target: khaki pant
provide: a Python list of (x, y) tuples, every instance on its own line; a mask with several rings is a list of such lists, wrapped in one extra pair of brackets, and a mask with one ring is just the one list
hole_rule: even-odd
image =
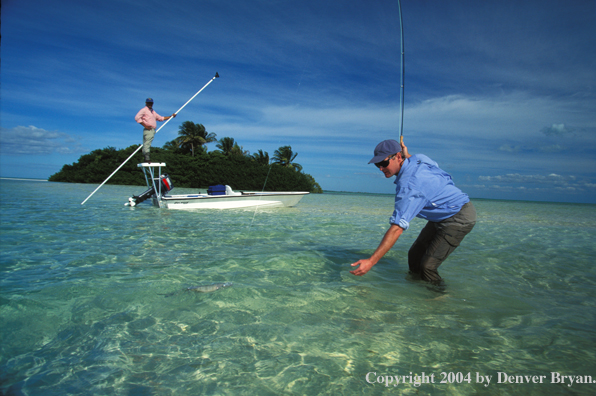
[(410, 271), (415, 274), (419, 274), (421, 278), (434, 284), (439, 284), (442, 279), (439, 275), (437, 269), (442, 263), (459, 245), (464, 238), (473, 228), (476, 222), (476, 211), (472, 203), (468, 201), (458, 213), (451, 217), (439, 222), (428, 222), (408, 252), (408, 262)]
[(142, 152), (146, 161), (150, 160), (150, 148), (153, 140), (156, 133), (156, 131), (153, 127), (149, 129), (145, 128), (143, 131), (143, 139)]

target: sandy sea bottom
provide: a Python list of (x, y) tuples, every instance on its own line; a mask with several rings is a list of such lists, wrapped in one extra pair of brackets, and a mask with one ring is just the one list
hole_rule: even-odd
[[(327, 194), (306, 196), (297, 207), (265, 210), (197, 211), (161, 210), (145, 204), (135, 208), (123, 207), (129, 195), (141, 192), (142, 187), (105, 186), (83, 206), (79, 205), (96, 186), (24, 181), (0, 180), (1, 225), (0, 230), (0, 307), (1, 321), (0, 390), (3, 394), (234, 395), (322, 394), (349, 395), (398, 393), (409, 394), (595, 394), (596, 383), (596, 271), (595, 266), (596, 206), (583, 205), (474, 200), (479, 216), (478, 225), (440, 269), (447, 285), (443, 292), (407, 275), (407, 250), (425, 223), (416, 219), (391, 252), (363, 278), (352, 277), (349, 264), (372, 253), (387, 228), (394, 197), (387, 195)], [(187, 287), (232, 281), (233, 286), (210, 293), (188, 292)]]

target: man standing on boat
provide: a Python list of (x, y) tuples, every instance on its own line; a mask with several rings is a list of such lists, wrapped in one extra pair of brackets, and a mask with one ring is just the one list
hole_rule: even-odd
[(474, 226), (476, 221), (476, 211), (468, 196), (455, 186), (450, 175), (438, 167), (437, 163), (422, 154), (410, 155), (405, 145), (394, 140), (385, 140), (377, 145), (374, 151), (374, 156), (368, 163), (374, 163), (387, 179), (396, 175), (396, 186), (395, 209), (390, 219), (390, 227), (378, 247), (370, 258), (357, 261), (350, 266), (359, 267), (349, 272), (358, 276), (364, 275), (390, 250), (403, 232), (409, 228), (410, 221), (415, 217), (426, 219), (428, 222), (408, 252), (408, 261), (410, 272), (433, 284), (440, 284), (442, 280), (437, 270), (442, 263), (457, 247)]
[(144, 127), (142, 152), (146, 162), (150, 162), (150, 148), (156, 132), (155, 130), (157, 121), (162, 122), (176, 116), (175, 113), (170, 116), (164, 117), (156, 113), (153, 109), (153, 104), (154, 102), (152, 98), (146, 98), (146, 106), (139, 111), (135, 117), (135, 121)]

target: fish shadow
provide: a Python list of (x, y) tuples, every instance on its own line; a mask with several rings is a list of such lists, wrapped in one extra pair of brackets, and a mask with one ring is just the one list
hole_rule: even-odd
[(231, 287), (233, 284), (230, 282), (223, 283), (215, 283), (207, 285), (200, 285), (188, 287), (181, 290), (170, 293), (164, 294), (158, 294), (167, 297), (171, 297), (185, 292), (206, 293), (210, 293), (224, 288)]

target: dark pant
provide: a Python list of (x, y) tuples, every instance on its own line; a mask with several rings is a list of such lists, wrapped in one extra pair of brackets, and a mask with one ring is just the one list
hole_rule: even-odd
[(442, 279), (439, 275), (437, 269), (442, 263), (459, 245), (464, 238), (473, 228), (476, 222), (476, 211), (472, 203), (468, 202), (461, 209), (458, 213), (447, 219), (437, 222), (428, 222), (408, 252), (408, 258), (409, 268), (412, 273), (420, 275), (422, 279), (430, 282), (434, 284), (439, 284)]

